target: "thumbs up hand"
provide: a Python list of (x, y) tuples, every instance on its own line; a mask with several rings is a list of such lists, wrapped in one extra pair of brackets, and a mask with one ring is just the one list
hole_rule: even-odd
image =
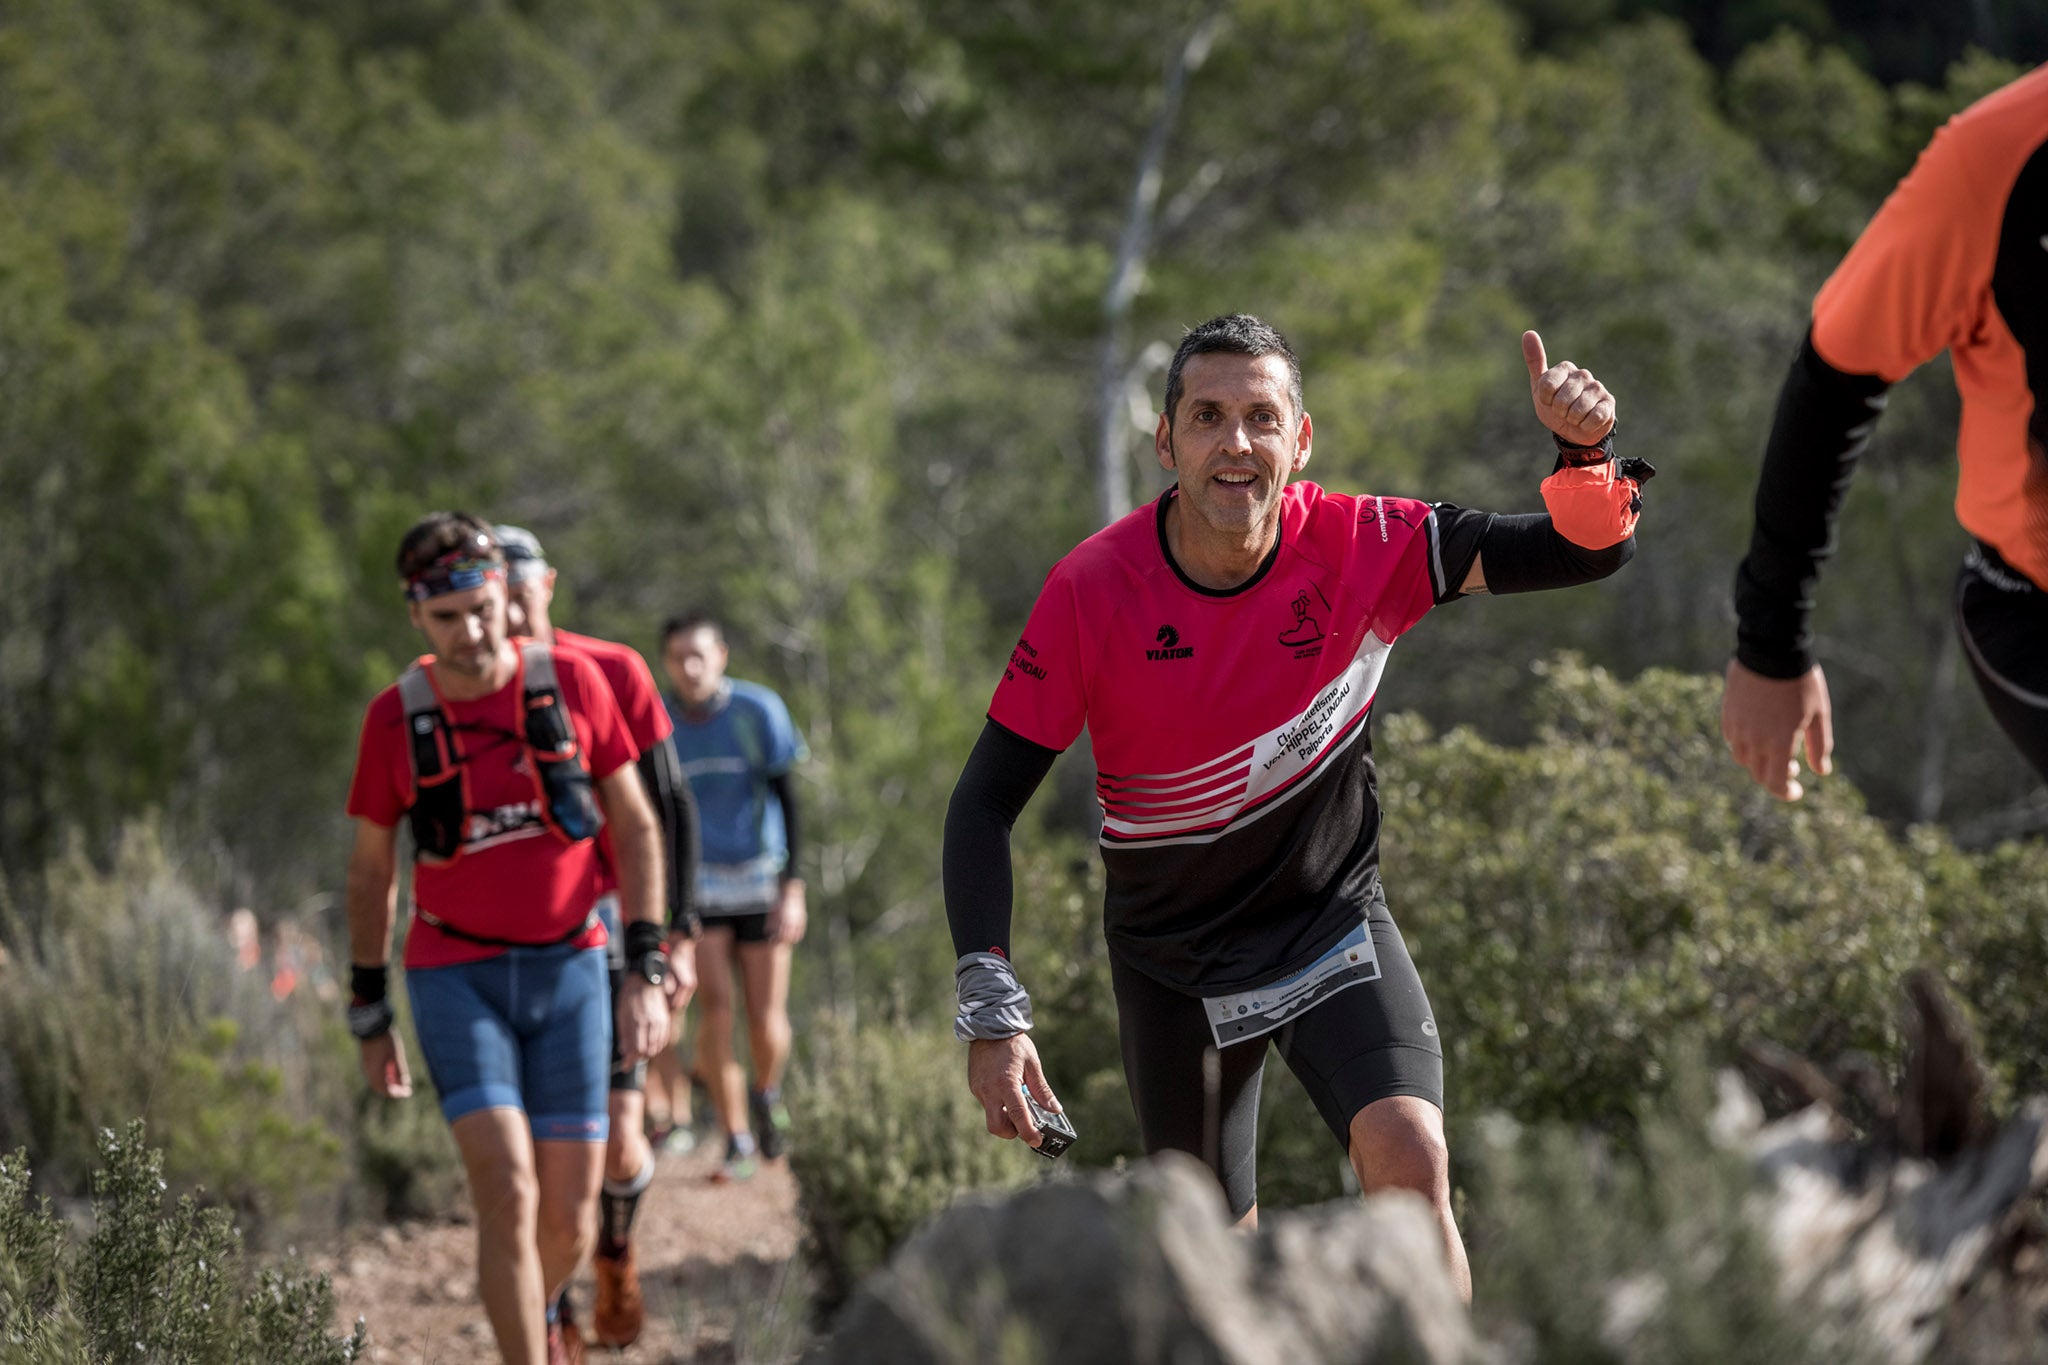
[(1564, 441), (1576, 445), (1597, 445), (1614, 426), (1616, 407), (1614, 396), (1588, 371), (1565, 360), (1549, 366), (1542, 339), (1535, 331), (1526, 331), (1522, 337), (1522, 350), (1529, 376), (1536, 415), (1543, 424)]

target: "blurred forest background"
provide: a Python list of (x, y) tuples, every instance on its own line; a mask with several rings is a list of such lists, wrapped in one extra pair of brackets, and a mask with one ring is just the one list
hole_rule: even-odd
[[(13, 0), (0, 15), (0, 1151), (22, 1145), (48, 1187), (78, 1187), (98, 1129), (146, 1114), (178, 1180), (204, 1182), (254, 1219), (434, 1208), (456, 1179), (429, 1104), (397, 1116), (367, 1106), (333, 1005), (268, 991), (233, 969), (229, 909), (342, 951), (343, 797), (363, 706), (415, 651), (390, 565), (397, 535), (423, 510), (454, 505), (534, 528), (563, 574), (557, 620), (654, 651), (659, 620), (689, 604), (726, 614), (737, 674), (778, 687), (809, 738), (811, 936), (801, 950), (796, 1006), (812, 1060), (812, 1122), (862, 1120), (838, 1085), (944, 1072), (931, 1104), (966, 1099), (946, 1032), (952, 960), (937, 881), (942, 811), (1009, 647), (1048, 567), (1105, 515), (1164, 487), (1148, 443), (1166, 356), (1184, 325), (1239, 309), (1273, 320), (1298, 346), (1326, 486), (1526, 511), (1552, 456), (1531, 414), (1516, 336), (1528, 326), (1619, 394), (1621, 445), (1658, 465), (1635, 563), (1593, 589), (1444, 608), (1402, 643), (1379, 705), (1391, 897), (1446, 1026), (1455, 1109), (1605, 1123), (1657, 1091), (1673, 1050), (1757, 1030), (1816, 1052), (1894, 1047), (1891, 986), (1904, 965), (1934, 960), (1994, 1024), (2007, 1091), (2041, 1079), (2047, 1029), (2019, 990), (2048, 952), (2045, 860), (2048, 800), (1993, 730), (1957, 658), (1947, 603), (1964, 540), (1951, 515), (1956, 400), (1944, 359), (1900, 386), (1854, 489), (1817, 623), (1836, 698), (1839, 776), (1790, 811), (1742, 785), (1713, 728), (1755, 470), (1774, 397), (1819, 283), (1940, 121), (2048, 53), (2048, 8), (2034, 0), (1121, 0)], [(1024, 979), (1040, 994), (1044, 1046), (1097, 1161), (1132, 1149), (1098, 944), (1088, 772), (1070, 757), (1020, 828)], [(1335, 1193), (1343, 1163), (1284, 1094), (1274, 1100), (1268, 1203)], [(967, 1118), (936, 1118), (946, 1188), (1020, 1169)], [(880, 1233), (815, 1199), (826, 1241)]]

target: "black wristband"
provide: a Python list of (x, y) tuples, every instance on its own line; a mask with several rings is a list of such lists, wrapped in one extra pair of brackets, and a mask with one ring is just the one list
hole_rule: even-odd
[(388, 966), (369, 966), (351, 965), (350, 986), (352, 998), (355, 1003), (372, 1004), (385, 1000), (388, 995)]
[(1582, 467), (1599, 464), (1613, 457), (1613, 442), (1614, 430), (1611, 426), (1600, 442), (1590, 445), (1576, 445), (1553, 433), (1553, 439), (1560, 459), (1565, 466)]
[(625, 960), (630, 963), (647, 953), (665, 953), (667, 930), (661, 923), (653, 921), (630, 921), (624, 926)]

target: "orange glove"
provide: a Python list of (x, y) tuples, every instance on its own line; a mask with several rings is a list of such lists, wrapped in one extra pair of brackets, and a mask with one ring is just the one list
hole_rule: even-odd
[(1619, 474), (1617, 462), (1609, 458), (1592, 465), (1564, 467), (1545, 479), (1540, 488), (1555, 530), (1572, 543), (1587, 549), (1605, 549), (1628, 538), (1634, 531), (1642, 504), (1639, 479)]

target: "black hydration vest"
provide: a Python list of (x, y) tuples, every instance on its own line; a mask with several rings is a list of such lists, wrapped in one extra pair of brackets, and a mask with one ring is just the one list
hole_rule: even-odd
[[(525, 756), (539, 796), (543, 823), (568, 845), (593, 838), (603, 825), (603, 814), (557, 680), (551, 647), (530, 639), (520, 643), (523, 684), (523, 741)], [(408, 735), (414, 798), (408, 813), (416, 857), (447, 863), (461, 856), (464, 827), (469, 815), (461, 755), (453, 743), (449, 723), (422, 660), (410, 665), (398, 682)]]

